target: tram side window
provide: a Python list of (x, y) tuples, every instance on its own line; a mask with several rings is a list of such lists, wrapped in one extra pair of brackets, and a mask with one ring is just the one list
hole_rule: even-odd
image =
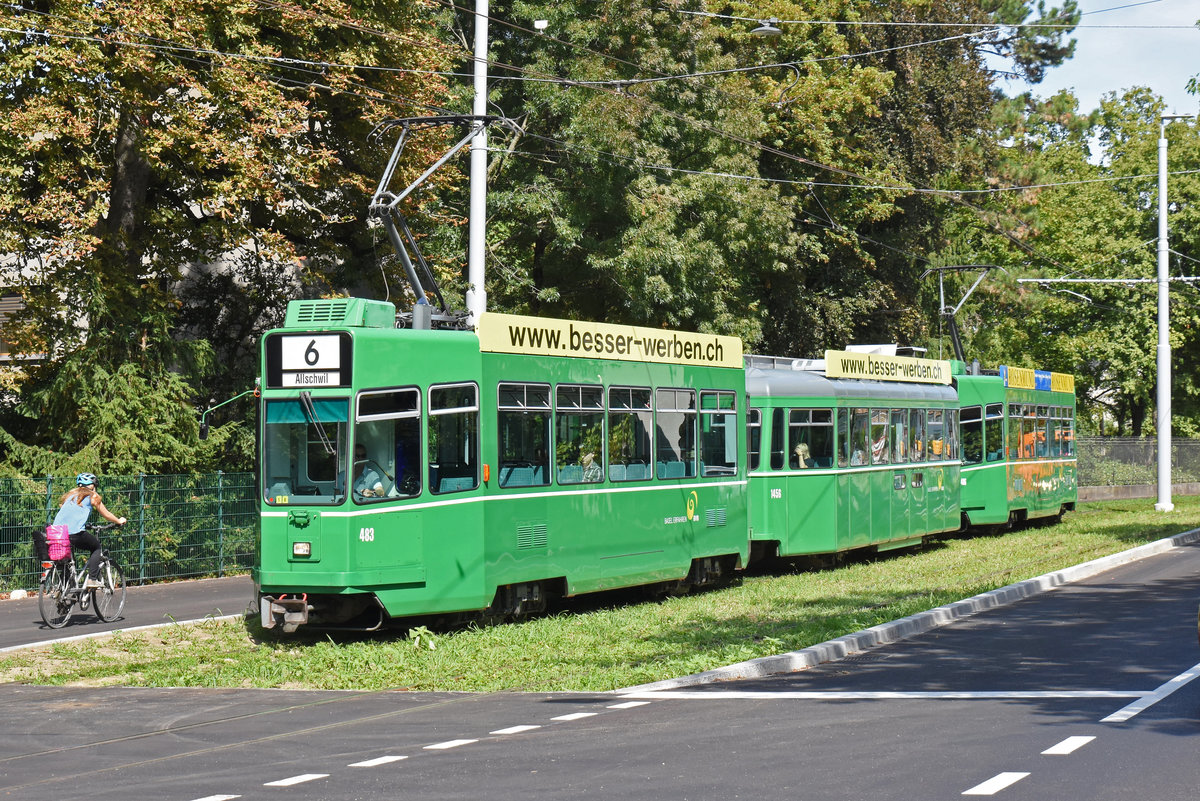
[(550, 386), (543, 384), (500, 383), (498, 387), (497, 416), (498, 425), (499, 487), (545, 486), (549, 484), (549, 468), (548, 453), (550, 437)]
[(1074, 424), (1073, 413), (1073, 408), (1067, 407), (1066, 412), (1068, 416), (1063, 422), (1063, 426), (1065, 446), (1064, 456), (1075, 456)]
[(843, 437), (839, 457), (839, 466), (858, 466), (868, 464), (869, 409), (838, 409), (838, 416), (839, 435), (848, 432), (842, 420), (849, 420), (848, 436)]
[(926, 458), (925, 444), (926, 422), (926, 413), (924, 409), (909, 409), (909, 462), (924, 462)]
[(772, 413), (771, 440), (771, 468), (775, 470), (783, 470), (787, 462), (785, 455), (787, 448), (787, 428), (784, 422), (785, 409), (776, 407)]
[(613, 481), (640, 480), (652, 477), (653, 465), (650, 434), (653, 424), (653, 415), (651, 409), (651, 390), (647, 388), (613, 387), (609, 389), (608, 436), (609, 479)]
[(314, 399), (310, 397), (303, 400), (287, 400), (269, 401), (265, 408), (262, 448), (262, 484), (266, 502), (275, 505), (303, 503), (308, 504), (340, 503), (343, 498), (337, 497), (336, 483), (339, 472), (345, 470), (348, 423), (348, 401), (344, 399)]
[(1008, 425), (1006, 448), (1008, 461), (1014, 461), (1021, 458), (1022, 424), (1022, 404), (1009, 404)]
[(834, 437), (833, 432), (833, 411), (829, 409), (792, 409), (789, 414), (788, 438), (789, 454), (789, 466), (794, 469), (802, 469), (812, 467), (825, 468), (833, 466)]
[(1003, 405), (999, 403), (988, 404), (985, 408), (984, 450), (987, 462), (1001, 461), (1004, 457), (1004, 422)]
[(1021, 436), (1021, 450), (1022, 458), (1033, 459), (1036, 454), (1037, 432), (1038, 427), (1036, 413), (1036, 407), (1032, 405), (1025, 405), (1022, 419)]
[(907, 437), (907, 426), (908, 414), (906, 410), (900, 409), (890, 410), (890, 433), (892, 457), (895, 463), (902, 464), (908, 461), (908, 455), (909, 451)]
[(724, 476), (735, 475), (738, 469), (736, 396), (735, 392), (701, 391), (700, 396), (701, 451), (700, 456), (701, 476)]
[(445, 493), (475, 489), (479, 484), (479, 420), (478, 389), (475, 384), (455, 384), (429, 387), (428, 447), (429, 473), (429, 486), (434, 493)]
[(888, 435), (888, 429), (889, 409), (872, 409), (870, 413), (871, 464), (890, 464), (890, 457)]
[(982, 410), (980, 406), (972, 406), (961, 409), (962, 452), (964, 464), (977, 464), (983, 462), (983, 439), (984, 429), (981, 414)]
[[(656, 390), (657, 421), (655, 436), (656, 471), (659, 479), (674, 479), (696, 476), (696, 435), (697, 415), (695, 390), (686, 389), (671, 389), (661, 388)], [(626, 474), (629, 481), (637, 478)]]
[(599, 386), (575, 385), (559, 385), (556, 390), (555, 424), (556, 428), (556, 477), (560, 484), (593, 483), (603, 481), (604, 449), (604, 411), (603, 388)]
[(945, 411), (946, 421), (946, 454), (945, 458), (949, 460), (957, 460), (960, 456), (959, 427), (959, 409), (949, 409)]
[(938, 409), (931, 409), (927, 411), (926, 448), (927, 459), (931, 461), (940, 461), (948, 458), (947, 451), (946, 432), (944, 422), (944, 410)]
[[(397, 497), (412, 497), (421, 493), (420, 392), (416, 387), (363, 392), (357, 398), (355, 441), (366, 449), (366, 459), (353, 459), (351, 485), (352, 495), (356, 503), (370, 503)], [(383, 490), (376, 494), (379, 484)]]
[(757, 408), (749, 408), (747, 415), (747, 443), (748, 471), (756, 471), (760, 466), (762, 426), (761, 410)]
[(1039, 458), (1044, 458), (1049, 455), (1048, 450), (1049, 407), (1045, 406), (1038, 406), (1035, 421), (1035, 435), (1034, 440), (1035, 456)]

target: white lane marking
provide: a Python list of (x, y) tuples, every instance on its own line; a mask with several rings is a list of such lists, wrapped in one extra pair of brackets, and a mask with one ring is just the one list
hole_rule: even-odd
[(349, 764), (348, 767), (357, 767), (364, 768), (377, 766), (407, 759), (407, 756), (397, 755), (389, 755), (354, 763)]
[(980, 691), (906, 692), (794, 691), (772, 692), (750, 691), (651, 691), (621, 694), (622, 698), (686, 700), (773, 700), (777, 699), (812, 700), (880, 700), (935, 699), (961, 700), (988, 699), (1083, 699), (1144, 698), (1152, 693), (1137, 691)]
[(478, 739), (458, 739), (425, 746), (423, 750), (444, 750), (458, 747), (478, 742)]
[(993, 795), (1030, 775), (1028, 772), (1004, 772), (962, 793), (962, 795)]
[(222, 794), (218, 795), (214, 795), (194, 800), (195, 801), (230, 801), (242, 797), (239, 795), (233, 795)]
[(1042, 752), (1042, 755), (1068, 755), (1072, 753), (1076, 750), (1096, 739), (1095, 736), (1073, 736), (1067, 738), (1061, 742)]
[(597, 715), (599, 713), (589, 712), (577, 712), (579, 713), (574, 713), (551, 718), (551, 720), (558, 721), (573, 721)]
[(1200, 676), (1200, 663), (1158, 687), (1153, 693), (1146, 694), (1139, 700), (1104, 718), (1100, 722), (1109, 723), (1126, 721), (1180, 689), (1193, 680)]
[(650, 701), (642, 700), (641, 701), (635, 700), (607, 706), (608, 709), (627, 709), (650, 704)]
[(284, 787), (291, 786), (318, 779), (327, 778), (330, 774), (303, 774), (267, 783), (262, 786), (275, 787)]
[(541, 728), (541, 725), (519, 725), (490, 732), (490, 734), (497, 735), (507, 735), (516, 734)]

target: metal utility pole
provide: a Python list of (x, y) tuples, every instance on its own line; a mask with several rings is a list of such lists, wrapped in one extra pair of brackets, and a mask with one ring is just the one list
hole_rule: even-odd
[(1158, 141), (1158, 213), (1157, 282), (1157, 320), (1158, 332), (1156, 356), (1157, 360), (1157, 470), (1158, 498), (1155, 508), (1159, 511), (1172, 511), (1174, 507), (1172, 500), (1171, 459), (1171, 351), (1169, 341), (1169, 272), (1167, 177), (1167, 149), (1166, 126), (1171, 120), (1188, 118), (1184, 115), (1162, 115), (1160, 122), (1160, 137)]
[[(468, 269), (468, 288), (466, 294), (469, 326), (477, 324), (479, 317), (486, 309), (485, 268), (484, 262), (485, 248), (487, 157), (488, 141), (486, 127), (481, 127), (471, 143), (470, 162)], [(489, 0), (475, 0), (474, 87), (473, 115), (477, 118), (485, 117), (487, 112), (488, 17), (489, 13)]]

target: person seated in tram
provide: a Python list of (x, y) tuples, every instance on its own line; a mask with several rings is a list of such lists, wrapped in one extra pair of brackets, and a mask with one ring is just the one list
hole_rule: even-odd
[(809, 444), (801, 442), (796, 445), (793, 454), (791, 467), (798, 470), (815, 466), (815, 460), (811, 458)]
[[(356, 443), (354, 447), (354, 461), (352, 467), (352, 488), (356, 496), (363, 497), (376, 497), (383, 496), (384, 489), (381, 477), (369, 463), (365, 446), (361, 443)], [(339, 492), (345, 492), (345, 478), (344, 473), (339, 473), (337, 487)]]
[(603, 472), (601, 466), (596, 462), (594, 454), (589, 452), (585, 454), (582, 460), (583, 471), (582, 474), (582, 481), (586, 483), (594, 483), (603, 480)]

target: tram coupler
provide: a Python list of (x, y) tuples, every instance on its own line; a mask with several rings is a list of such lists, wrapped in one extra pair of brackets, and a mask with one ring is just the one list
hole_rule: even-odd
[(264, 629), (271, 629), (279, 625), (285, 633), (294, 633), (299, 626), (308, 622), (310, 608), (307, 601), (307, 592), (299, 595), (281, 595), (277, 598), (265, 595), (260, 596), (260, 602), (261, 624)]

